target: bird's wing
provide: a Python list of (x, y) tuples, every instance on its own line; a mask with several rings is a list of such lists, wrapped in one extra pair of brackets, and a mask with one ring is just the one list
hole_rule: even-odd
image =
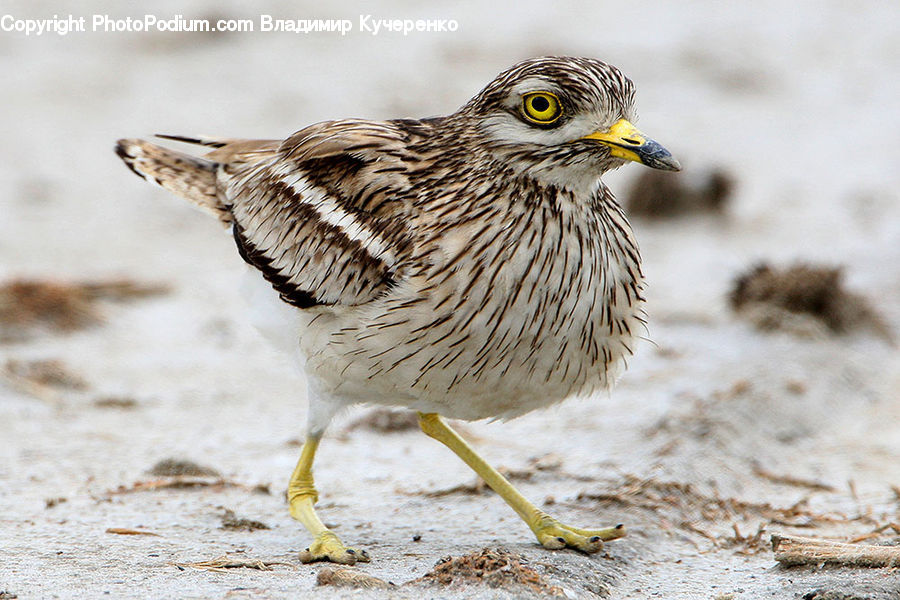
[(226, 159), (232, 148), (230, 143), (208, 155), (220, 163), (219, 188), (233, 216), (233, 233), (242, 257), (261, 272), (286, 301), (303, 309), (317, 305), (360, 305), (379, 297), (396, 283), (411, 250), (410, 233), (407, 227), (412, 204), (408, 174), (416, 158), (408, 146), (418, 134), (394, 124), (359, 121), (339, 121), (316, 124), (289, 137), (266, 160), (252, 161), (241, 160), (252, 148), (234, 147), (235, 162)]

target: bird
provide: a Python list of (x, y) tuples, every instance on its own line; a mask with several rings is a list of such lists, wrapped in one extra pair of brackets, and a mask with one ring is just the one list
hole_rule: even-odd
[(559, 402), (611, 388), (646, 327), (640, 252), (629, 220), (600, 176), (631, 161), (669, 172), (682, 168), (670, 152), (633, 126), (635, 84), (616, 67), (591, 57), (544, 56), (524, 60), (502, 72), (453, 114), (440, 117), (386, 120), (342, 119), (311, 124), (282, 140), (251, 140), (195, 136), (157, 135), (162, 139), (206, 147), (200, 157), (139, 139), (119, 139), (115, 152), (134, 173), (211, 213), (229, 232), (248, 269), (243, 287), (250, 304), (249, 318), (272, 343), (295, 356), (306, 378), (309, 407), (304, 442), (288, 488), (290, 514), (304, 525), (312, 539), (298, 560), (352, 564), (371, 560), (368, 551), (349, 546), (319, 519), (313, 465), (317, 449), (330, 420), (345, 407), (361, 403), (416, 410), (421, 430), (456, 453), (519, 515), (544, 548), (598, 552), (606, 542), (626, 535), (623, 524), (589, 530), (565, 524), (533, 505), (477, 453), (445, 420), (507, 420)]

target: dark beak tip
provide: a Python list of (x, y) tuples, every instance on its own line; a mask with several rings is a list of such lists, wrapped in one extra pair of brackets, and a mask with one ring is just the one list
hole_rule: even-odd
[(653, 140), (648, 140), (646, 144), (637, 152), (646, 166), (656, 169), (676, 172), (682, 169), (680, 162), (672, 156), (670, 152)]
[(682, 167), (679, 161), (673, 157), (669, 157), (664, 166), (657, 167), (661, 169), (674, 172), (678, 172), (682, 170)]
[(664, 155), (656, 154), (657, 155), (641, 156), (642, 164), (651, 168), (659, 170), (676, 172), (681, 171), (682, 168), (680, 162), (669, 154)]

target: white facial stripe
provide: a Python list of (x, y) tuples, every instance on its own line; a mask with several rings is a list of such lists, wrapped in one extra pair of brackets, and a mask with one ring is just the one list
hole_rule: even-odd
[(530, 125), (507, 113), (500, 113), (483, 119), (482, 126), (490, 138), (498, 142), (513, 144), (534, 144), (542, 146), (558, 146), (579, 139), (604, 127), (600, 116), (586, 115), (577, 115), (561, 126), (544, 129)]

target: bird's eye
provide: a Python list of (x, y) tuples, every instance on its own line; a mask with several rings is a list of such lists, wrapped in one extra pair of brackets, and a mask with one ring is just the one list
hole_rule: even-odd
[(548, 125), (553, 123), (559, 119), (562, 113), (561, 107), (558, 98), (554, 94), (547, 92), (533, 92), (526, 94), (523, 98), (523, 114), (527, 120), (540, 125)]

